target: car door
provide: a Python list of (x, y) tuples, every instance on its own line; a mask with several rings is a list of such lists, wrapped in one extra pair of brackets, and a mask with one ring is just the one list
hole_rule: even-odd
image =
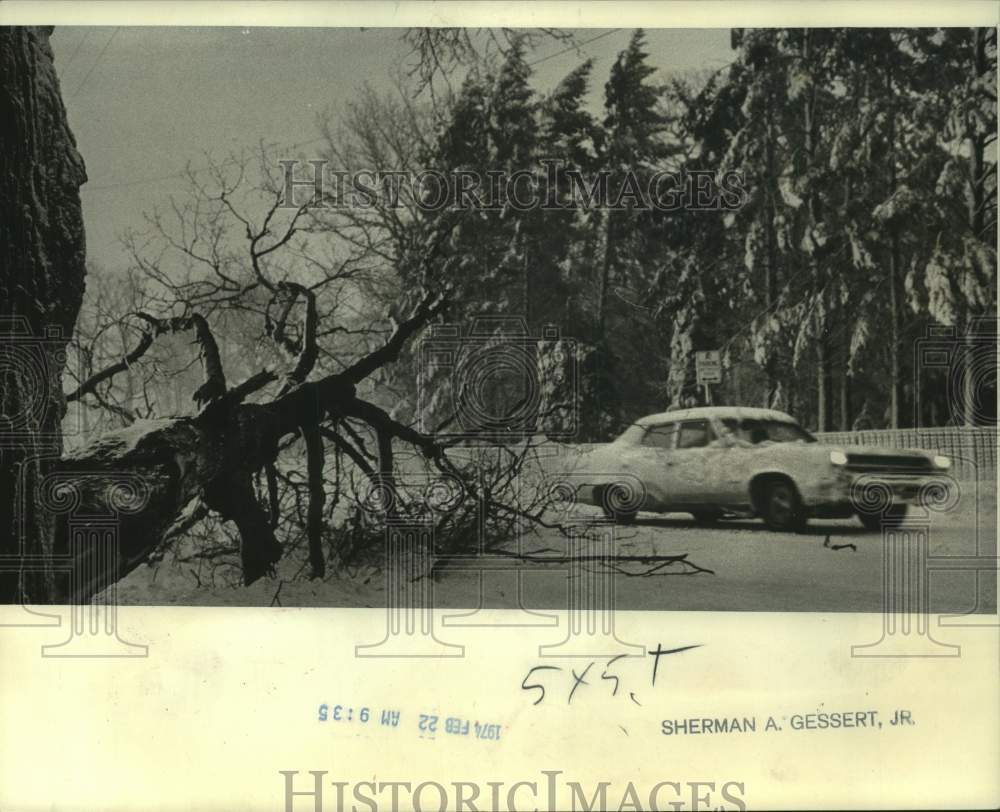
[(759, 462), (762, 425), (759, 420), (730, 417), (723, 417), (716, 429), (721, 431), (727, 441), (725, 449), (725, 458), (719, 474), (719, 499), (724, 504), (739, 507), (749, 505), (749, 483)]
[(719, 474), (720, 454), (725, 450), (715, 445), (717, 435), (708, 419), (693, 419), (679, 422), (677, 431), (676, 444), (671, 456), (670, 478), (674, 485), (674, 501), (679, 506), (717, 505), (719, 500)]
[(641, 461), (636, 472), (642, 480), (647, 490), (646, 508), (654, 510), (663, 510), (670, 505), (678, 484), (674, 481), (673, 454), (677, 430), (677, 423), (673, 421), (649, 426), (640, 441)]

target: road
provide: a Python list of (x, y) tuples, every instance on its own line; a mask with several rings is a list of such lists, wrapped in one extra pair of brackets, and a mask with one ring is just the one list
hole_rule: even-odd
[[(857, 520), (812, 521), (803, 533), (770, 532), (759, 520), (742, 519), (723, 521), (712, 527), (699, 526), (687, 514), (641, 514), (634, 526), (616, 528), (616, 549), (619, 556), (668, 556), (686, 553), (689, 561), (713, 573), (684, 574), (681, 566), (668, 567), (651, 576), (637, 574), (649, 570), (650, 564), (622, 563), (619, 567), (636, 574), (615, 576), (616, 607), (626, 610), (799, 611), (804, 612), (880, 612), (883, 605), (883, 541), (880, 533), (866, 531)], [(977, 511), (967, 509), (932, 517), (929, 531), (930, 577), (930, 611), (937, 613), (996, 612), (996, 569), (979, 574), (978, 603), (974, 571), (933, 571), (939, 563), (958, 556), (996, 556), (995, 502), (991, 499)], [(566, 608), (566, 568), (533, 563), (521, 566), (523, 604), (532, 609)], [(495, 573), (484, 578), (484, 604), (493, 607), (516, 607), (516, 573)], [(476, 584), (459, 585), (467, 574), (449, 573), (438, 583), (437, 605), (475, 605)], [(545, 529), (526, 540), (525, 549), (565, 550), (562, 533)]]
[[(638, 575), (655, 564), (620, 563), (631, 575), (614, 575), (617, 608), (625, 610), (794, 611), (801, 612), (881, 612), (883, 604), (881, 534), (865, 531), (857, 520), (812, 521), (803, 534), (768, 531), (758, 519), (725, 520), (712, 527), (698, 526), (687, 514), (659, 515), (643, 513), (633, 526), (615, 528), (618, 556), (667, 556), (685, 554), (693, 564), (710, 571), (684, 575), (682, 566), (665, 567), (653, 575)], [(124, 604), (370, 607), (385, 607), (385, 573), (363, 573), (355, 577), (335, 572), (322, 582), (302, 578), (300, 562), (289, 562), (277, 578), (264, 578), (248, 588), (208, 585), (192, 565), (170, 566), (169, 559), (157, 567), (140, 567), (117, 585), (118, 600)], [(481, 581), (477, 561), (440, 563), (434, 583), (434, 606), (444, 609), (499, 608), (566, 609), (569, 568), (563, 564), (499, 560), (506, 571), (485, 572)], [(980, 488), (979, 499), (966, 493), (957, 509), (932, 516), (929, 534), (931, 567), (956, 556), (996, 556), (996, 485), (991, 481)], [(930, 578), (930, 611), (937, 613), (996, 612), (996, 568), (980, 574), (977, 604), (976, 574), (971, 571), (932, 571)], [(525, 537), (523, 548), (547, 556), (566, 554), (566, 537), (558, 530), (540, 529)], [(595, 508), (577, 507), (570, 521), (577, 524), (598, 517)]]

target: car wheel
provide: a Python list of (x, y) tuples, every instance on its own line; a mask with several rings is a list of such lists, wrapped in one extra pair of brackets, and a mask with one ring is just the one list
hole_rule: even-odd
[(613, 507), (614, 500), (608, 492), (608, 486), (600, 486), (594, 490), (595, 499), (600, 505), (604, 513), (605, 517), (619, 524), (632, 524), (636, 521), (637, 511), (635, 510), (618, 508)]
[(858, 511), (857, 515), (864, 527), (868, 530), (874, 532), (880, 531), (885, 527), (893, 527), (897, 526), (904, 520), (907, 510), (907, 505), (891, 505), (883, 512), (868, 512)]
[(763, 519), (768, 529), (783, 531), (801, 531), (806, 525), (806, 516), (797, 489), (791, 481), (786, 479), (773, 479), (767, 483), (763, 490), (761, 513)]
[(703, 524), (713, 524), (720, 520), (723, 514), (719, 511), (699, 511), (691, 513), (696, 523)]

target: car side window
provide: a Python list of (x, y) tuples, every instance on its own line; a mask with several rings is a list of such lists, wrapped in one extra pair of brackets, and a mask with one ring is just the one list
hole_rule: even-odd
[(677, 431), (677, 423), (667, 423), (662, 425), (650, 426), (642, 440), (642, 445), (664, 449), (674, 449), (674, 441)]
[(735, 438), (748, 441), (748, 437), (742, 429), (741, 422), (735, 418), (723, 418), (721, 422), (725, 427)]
[(714, 434), (707, 420), (698, 420), (681, 423), (677, 446), (678, 449), (697, 448), (707, 446), (714, 438)]

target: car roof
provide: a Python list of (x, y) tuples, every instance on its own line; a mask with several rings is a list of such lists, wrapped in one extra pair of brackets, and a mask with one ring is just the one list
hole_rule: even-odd
[(669, 411), (643, 417), (634, 422), (638, 425), (644, 426), (655, 425), (680, 420), (713, 418), (718, 419), (727, 418), (773, 420), (783, 422), (796, 422), (790, 415), (776, 410), (753, 407), (731, 406), (710, 406)]

